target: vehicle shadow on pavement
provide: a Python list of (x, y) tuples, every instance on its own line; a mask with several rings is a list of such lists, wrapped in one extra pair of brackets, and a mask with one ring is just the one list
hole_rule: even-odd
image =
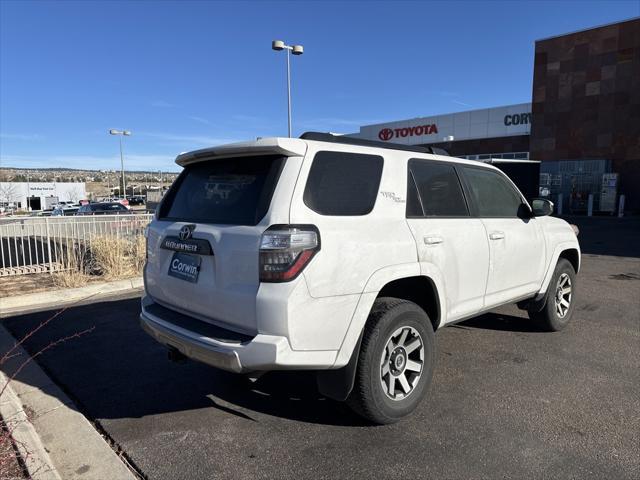
[(464, 321), (452, 326), (452, 328), (467, 329), (481, 329), (498, 331), (519, 332), (528, 333), (545, 332), (536, 323), (529, 319), (524, 311), (522, 317), (494, 312), (490, 312)]
[(640, 257), (640, 216), (629, 216), (621, 218), (606, 216), (593, 217), (581, 216), (567, 216), (562, 219), (578, 226), (580, 232), (578, 238), (580, 245), (583, 254), (604, 255), (627, 257)]
[[(244, 377), (221, 371), (193, 361), (173, 363), (168, 360), (166, 349), (144, 333), (139, 324), (140, 299), (136, 298), (101, 302), (70, 308), (26, 341), (23, 346), (32, 356), (54, 341), (92, 327), (94, 331), (48, 350), (38, 357), (37, 361), (50, 376), (75, 402), (83, 413), (92, 420), (142, 417), (170, 412), (212, 408), (254, 421), (260, 421), (262, 414), (306, 422), (333, 425), (367, 425), (342, 404), (321, 397), (316, 388), (314, 376), (304, 372), (273, 372), (266, 375), (253, 385)], [(53, 310), (3, 319), (3, 325), (19, 340), (57, 311)]]

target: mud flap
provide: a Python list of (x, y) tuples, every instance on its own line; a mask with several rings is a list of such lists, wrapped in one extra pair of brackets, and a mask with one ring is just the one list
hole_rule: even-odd
[(359, 337), (348, 364), (339, 369), (327, 370), (323, 370), (316, 372), (316, 379), (319, 392), (326, 397), (338, 401), (345, 401), (353, 389), (358, 361), (361, 343), (363, 336), (364, 328)]

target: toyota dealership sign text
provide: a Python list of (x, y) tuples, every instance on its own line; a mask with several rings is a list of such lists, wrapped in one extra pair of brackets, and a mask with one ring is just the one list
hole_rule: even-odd
[(437, 124), (426, 124), (411, 127), (397, 128), (392, 129), (390, 128), (384, 128), (379, 131), (378, 138), (383, 141), (388, 141), (394, 138), (400, 138), (418, 136), (436, 134), (438, 133)]

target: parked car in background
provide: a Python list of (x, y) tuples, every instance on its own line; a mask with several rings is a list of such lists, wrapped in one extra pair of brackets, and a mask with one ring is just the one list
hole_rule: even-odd
[(57, 208), (77, 207), (79, 207), (79, 204), (69, 201), (60, 201), (58, 202), (52, 206), (53, 211)]
[(130, 206), (143, 205), (145, 204), (145, 197), (141, 195), (134, 195), (136, 196), (131, 196), (127, 197), (128, 202)]
[(17, 210), (17, 208), (14, 204), (10, 204), (4, 203), (0, 205), (0, 216), (7, 216), (15, 214)]
[(125, 214), (131, 214), (132, 212), (125, 206), (121, 203), (117, 202), (105, 202), (101, 203), (93, 203), (81, 206), (75, 215), (102, 215)]
[(123, 204), (123, 205), (128, 206), (130, 201), (126, 198), (116, 197), (105, 197), (103, 198), (99, 198), (96, 203), (111, 203), (115, 202)]
[(81, 206), (68, 206), (64, 207), (58, 207), (54, 208), (51, 214), (51, 216), (70, 216), (74, 215), (79, 211), (80, 207)]

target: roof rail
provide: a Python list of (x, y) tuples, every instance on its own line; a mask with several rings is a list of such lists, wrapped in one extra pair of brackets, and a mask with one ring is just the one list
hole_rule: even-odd
[(302, 139), (352, 145), (366, 146), (389, 149), (422, 153), (443, 155), (448, 156), (448, 152), (442, 148), (427, 146), (416, 146), (362, 139), (343, 135), (334, 135), (330, 133), (312, 132), (305, 132), (299, 137)]

